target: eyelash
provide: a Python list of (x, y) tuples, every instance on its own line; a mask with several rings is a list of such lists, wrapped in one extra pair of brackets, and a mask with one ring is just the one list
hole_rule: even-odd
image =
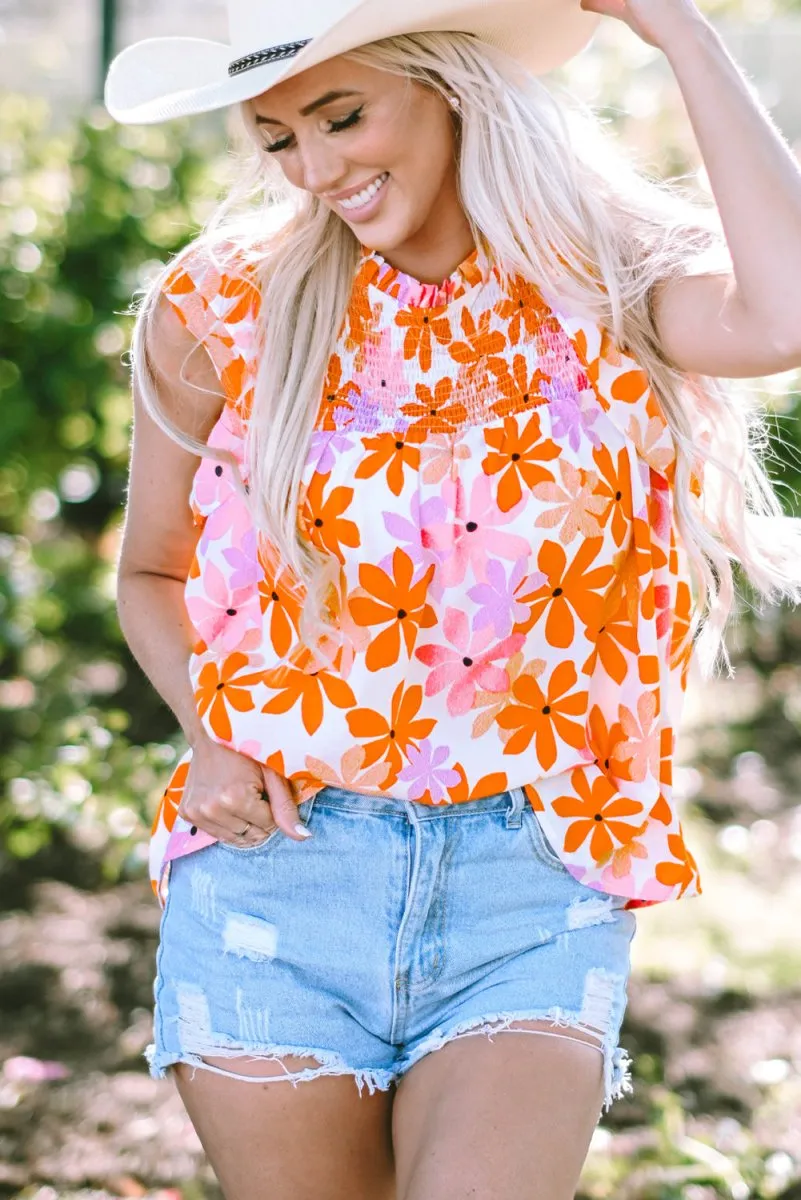
[[(330, 121), (331, 128), (329, 132), (336, 133), (357, 125), (362, 118), (363, 105), (344, 118), (338, 121)], [(274, 154), (287, 149), (292, 138), (277, 143), (273, 145), (264, 145), (264, 149), (267, 153)]]

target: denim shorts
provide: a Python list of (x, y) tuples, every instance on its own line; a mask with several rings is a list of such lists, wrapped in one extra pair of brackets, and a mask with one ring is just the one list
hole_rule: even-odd
[[(161, 924), (155, 983), (155, 1041), (145, 1052), (155, 1078), (179, 1061), (253, 1082), (290, 1080), (294, 1084), (323, 1075), (353, 1074), (357, 1087), (386, 1090), (421, 1058), (457, 1036), (500, 1031), (516, 1020), (539, 1019), (556, 1029), (584, 1031), (604, 1060), (604, 1110), (631, 1088), (629, 1055), (617, 1044), (626, 1004), (635, 917), (623, 897), (599, 892), (574, 879), (550, 846), (521, 787), (455, 806), (432, 807), (398, 799), (367, 796), (329, 785), (297, 807), (313, 836), (297, 842), (276, 828), (257, 846), (239, 848), (220, 841), (172, 861)], [(273, 1076), (240, 1074), (203, 1062), (203, 1056), (276, 1060), (289, 1054), (313, 1057), (318, 1065)]]

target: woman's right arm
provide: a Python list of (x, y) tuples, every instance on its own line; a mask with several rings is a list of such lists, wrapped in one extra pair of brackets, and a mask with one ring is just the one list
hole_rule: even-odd
[[(180, 813), (213, 835), (231, 841), (247, 821), (254, 826), (251, 837), (236, 844), (258, 841), (277, 824), (293, 838), (298, 811), (285, 780), (268, 768), (215, 742), (205, 731), (198, 713), (189, 671), (189, 660), (197, 635), (190, 624), (183, 593), (199, 535), (189, 503), (192, 481), (201, 460), (177, 444), (151, 419), (137, 385), (133, 385), (134, 417), (126, 513), (117, 574), (117, 611), (124, 638), (144, 673), (175, 715), (194, 753)], [(175, 425), (205, 443), (226, 401), (217, 373), (205, 349), (198, 349), (185, 361), (197, 343), (165, 298), (160, 296), (148, 339), (148, 352), (161, 405)]]

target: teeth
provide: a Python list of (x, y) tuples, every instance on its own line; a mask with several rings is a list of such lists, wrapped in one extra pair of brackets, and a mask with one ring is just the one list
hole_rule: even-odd
[(339, 202), (342, 207), (350, 209), (361, 207), (367, 203), (385, 183), (388, 178), (388, 173), (384, 173), (379, 179), (355, 195)]

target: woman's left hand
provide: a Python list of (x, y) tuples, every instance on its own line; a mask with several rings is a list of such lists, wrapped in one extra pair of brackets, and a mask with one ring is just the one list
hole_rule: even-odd
[(694, 24), (705, 19), (693, 0), (579, 0), (582, 10), (616, 18), (627, 24), (643, 41), (660, 49), (675, 44), (677, 38), (690, 33)]

